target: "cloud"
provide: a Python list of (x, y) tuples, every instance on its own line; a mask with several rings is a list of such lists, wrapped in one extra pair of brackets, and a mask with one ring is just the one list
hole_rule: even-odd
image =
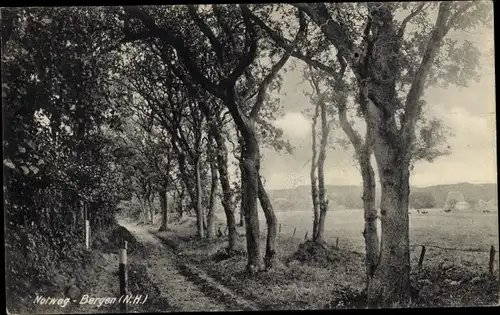
[[(468, 87), (429, 88), (424, 96), (428, 104), (425, 109), (426, 115), (441, 118), (455, 136), (448, 139), (452, 152), (450, 156), (439, 157), (432, 163), (421, 161), (417, 162), (410, 181), (413, 186), (424, 186), (462, 182), (496, 182), (497, 172), (496, 161), (495, 84), (493, 56), (484, 55), (481, 81), (469, 83)], [(262, 173), (267, 181), (266, 187), (273, 189), (294, 187), (298, 185), (309, 185), (309, 173), (311, 154), (311, 123), (299, 112), (306, 108), (312, 108), (308, 97), (304, 95), (304, 91), (310, 91), (309, 83), (302, 81), (302, 63), (297, 61), (297, 67), (287, 72), (283, 82), (281, 99), (286, 115), (276, 122), (276, 126), (283, 128), (284, 136), (296, 147), (293, 156), (280, 155), (269, 149), (263, 149)], [(338, 148), (328, 150), (325, 168), (325, 180), (327, 184), (356, 185), (361, 183), (361, 176), (352, 159), (352, 150), (347, 151)], [(493, 50), (493, 29), (482, 32), (472, 35), (485, 51)], [(342, 130), (334, 130), (332, 136), (342, 136)], [(363, 134), (364, 124), (359, 124), (359, 132)]]
[(432, 163), (422, 161), (417, 163), (411, 180), (414, 185), (423, 186), (432, 185), (442, 183), (471, 182), (496, 182), (497, 175), (496, 158), (496, 139), (494, 114), (490, 115), (480, 114), (474, 115), (462, 107), (454, 107), (447, 109), (443, 106), (438, 106), (436, 112), (438, 117), (441, 117), (455, 135), (448, 140), (452, 151), (450, 156), (440, 157)]
[(284, 117), (280, 119), (275, 121), (275, 125), (283, 130), (286, 137), (294, 139), (303, 139), (310, 136), (311, 130), (310, 121), (300, 113), (296, 112), (289, 112), (284, 115)]

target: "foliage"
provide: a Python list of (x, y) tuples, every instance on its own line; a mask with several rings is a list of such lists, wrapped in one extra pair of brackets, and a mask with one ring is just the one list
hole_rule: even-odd
[(425, 192), (421, 191), (423, 192), (412, 192), (410, 195), (409, 199), (410, 207), (412, 207), (416, 209), (421, 209), (432, 208), (436, 207), (436, 202), (433, 196), (430, 192)]
[[(17, 259), (7, 261), (7, 273), (10, 280), (26, 277), (41, 280), (49, 271), (52, 262), (59, 259), (78, 243), (82, 243), (81, 202), (85, 201), (88, 205), (92, 227), (113, 223), (117, 203), (123, 196), (124, 191), (120, 177), (113, 169), (109, 139), (103, 134), (103, 128), (118, 119), (112, 112), (116, 105), (109, 98), (117, 99), (126, 97), (125, 93), (109, 83), (108, 68), (113, 52), (103, 52), (113, 44), (113, 22), (104, 18), (109, 12), (104, 10), (68, 8), (14, 8), (2, 9), (2, 51), (2, 96), (4, 123), (3, 160), (7, 256)], [(16, 283), (9, 281), (9, 287), (16, 287)], [(14, 290), (24, 290), (20, 287)]]

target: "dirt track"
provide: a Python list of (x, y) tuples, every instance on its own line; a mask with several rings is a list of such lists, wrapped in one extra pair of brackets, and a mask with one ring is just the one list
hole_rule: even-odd
[[(171, 306), (177, 311), (213, 311), (236, 310), (257, 310), (258, 307), (251, 302), (243, 299), (235, 295), (232, 291), (218, 283), (196, 268), (184, 262), (178, 258), (168, 243), (155, 236), (149, 231), (147, 226), (140, 226), (130, 222), (124, 221), (119, 221), (119, 224), (125, 228), (136, 237), (136, 239), (146, 245), (150, 251), (147, 255), (146, 260), (139, 262), (147, 265), (148, 277), (154, 281), (155, 285), (160, 291), (162, 296), (158, 298), (166, 299)], [(131, 258), (130, 264), (134, 264), (133, 258)]]

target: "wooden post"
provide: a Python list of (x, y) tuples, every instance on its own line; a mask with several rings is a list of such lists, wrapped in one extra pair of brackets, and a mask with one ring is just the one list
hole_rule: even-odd
[(304, 238), (305, 241), (307, 239), (308, 231), (306, 231)]
[(296, 231), (296, 227), (294, 229), (293, 236), (294, 238)]
[(89, 249), (90, 249), (90, 224), (89, 220), (86, 220), (85, 223), (85, 240), (86, 248)]
[(84, 229), (84, 234), (86, 250), (90, 248), (90, 223), (88, 217), (88, 212), (87, 205), (85, 201), (81, 201), (81, 205), (83, 209)]
[(86, 202), (84, 202), (84, 207), (85, 225), (85, 236), (86, 248), (89, 249), (90, 247), (90, 223), (89, 219), (88, 206)]
[(120, 313), (127, 313), (127, 302), (126, 304), (125, 299), (128, 289), (128, 281), (127, 258), (127, 241), (124, 241), (123, 247), (119, 251), (119, 264), (120, 298)]
[(489, 271), (491, 275), (493, 275), (493, 271), (495, 258), (495, 249), (493, 245), (492, 245), (490, 249), (490, 254), (489, 267)]
[(423, 246), (422, 247), (418, 263), (419, 268), (421, 266), (422, 266), (424, 259), (426, 251), (426, 247), (424, 246)]
[(281, 230), (282, 224), (279, 224), (279, 233), (281, 233)]
[(336, 248), (338, 248), (339, 240), (338, 236), (336, 239)]

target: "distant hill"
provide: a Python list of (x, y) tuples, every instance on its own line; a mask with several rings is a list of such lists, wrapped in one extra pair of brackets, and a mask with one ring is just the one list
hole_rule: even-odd
[[(436, 202), (436, 207), (440, 208), (444, 205), (448, 191), (462, 191), (466, 201), (474, 203), (482, 199), (486, 201), (493, 199), (497, 200), (497, 184), (483, 184), (457, 183), (459, 184), (428, 186), (430, 187), (412, 187), (410, 192), (426, 192), (432, 194)], [(267, 190), (276, 211), (282, 211), (305, 210), (311, 209), (311, 195), (310, 186), (299, 186), (293, 189)], [(358, 209), (364, 207), (361, 199), (363, 191), (361, 186), (349, 185), (328, 185), (325, 187), (327, 194), (331, 210), (352, 209)], [(378, 208), (380, 201), (380, 189), (376, 190), (376, 203)]]
[(422, 191), (431, 193), (435, 199), (438, 207), (442, 207), (444, 205), (448, 192), (453, 191), (458, 191), (462, 192), (466, 201), (472, 203), (474, 203), (480, 200), (488, 201), (492, 199), (497, 200), (497, 184), (481, 184), (461, 183), (456, 184), (446, 185), (441, 185), (426, 187), (416, 187), (412, 188), (412, 191)]

